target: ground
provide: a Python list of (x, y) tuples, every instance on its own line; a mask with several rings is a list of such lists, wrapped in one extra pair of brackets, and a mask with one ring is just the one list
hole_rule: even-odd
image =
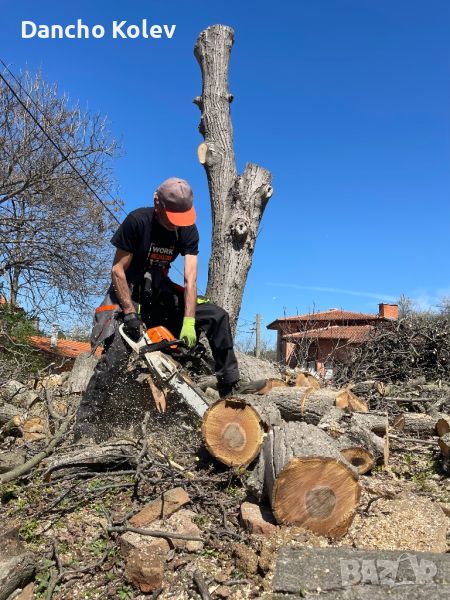
[[(244, 469), (230, 470), (212, 461), (202, 448), (200, 431), (188, 413), (180, 407), (165, 416), (152, 413), (147, 429), (148, 452), (144, 470), (138, 478), (135, 466), (95, 473), (76, 468), (45, 476), (45, 462), (20, 481), (4, 484), (1, 488), (1, 521), (7, 529), (16, 528), (24, 545), (40, 557), (34, 588), (35, 598), (71, 599), (75, 600), (116, 598), (121, 600), (146, 598), (125, 578), (123, 561), (118, 542), (119, 534), (108, 530), (108, 526), (116, 526), (162, 492), (178, 486), (184, 487), (192, 500), (188, 506), (195, 514), (194, 521), (201, 531), (204, 544), (201, 550), (192, 553), (180, 548), (170, 550), (165, 568), (163, 589), (149, 597), (180, 599), (199, 598), (198, 589), (193, 579), (194, 572), (199, 572), (206, 581), (213, 598), (245, 599), (269, 597), (277, 549), (283, 544), (319, 546), (337, 545), (364, 548), (377, 543), (361, 532), (361, 524), (381, 510), (377, 503), (400, 497), (405, 493), (450, 506), (450, 483), (442, 468), (436, 441), (422, 443), (391, 440), (389, 464), (361, 477), (362, 495), (357, 514), (348, 533), (339, 541), (317, 536), (298, 527), (282, 527), (278, 533), (269, 536), (251, 535), (239, 523), (239, 507), (246, 497), (245, 482), (248, 472)], [(396, 533), (395, 546), (413, 549), (414, 540), (408, 539), (406, 530), (404, 540)], [(74, 448), (70, 435), (57, 449), (58, 455)], [(380, 537), (385, 540), (388, 533), (379, 531)], [(170, 460), (184, 468), (182, 472)]]

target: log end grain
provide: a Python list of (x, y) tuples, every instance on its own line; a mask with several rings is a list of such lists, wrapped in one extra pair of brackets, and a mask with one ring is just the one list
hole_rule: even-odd
[[(350, 524), (359, 501), (360, 489), (356, 476), (349, 467), (335, 459), (319, 457), (315, 458), (303, 457), (295, 457), (288, 462), (279, 475), (274, 485), (272, 497), (272, 506), (275, 517), (279, 523), (294, 524), (304, 526), (320, 535), (331, 535), (338, 530), (338, 536), (343, 535)], [(342, 523), (346, 523), (344, 527), (339, 527)]]
[(367, 450), (358, 446), (351, 446), (341, 450), (341, 455), (357, 470), (359, 475), (364, 474), (371, 470), (375, 464), (374, 456)]
[(259, 415), (253, 407), (247, 404), (230, 400), (221, 400), (210, 407), (204, 416), (202, 426), (202, 434), (204, 442), (209, 452), (218, 460), (228, 466), (240, 466), (247, 465), (254, 460), (259, 453), (263, 438), (264, 432)]

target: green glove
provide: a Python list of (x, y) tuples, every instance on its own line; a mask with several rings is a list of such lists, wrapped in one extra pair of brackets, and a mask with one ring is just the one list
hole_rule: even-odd
[(193, 347), (197, 340), (195, 329), (195, 317), (184, 317), (183, 321), (183, 325), (180, 334), (180, 339), (184, 340), (189, 348)]

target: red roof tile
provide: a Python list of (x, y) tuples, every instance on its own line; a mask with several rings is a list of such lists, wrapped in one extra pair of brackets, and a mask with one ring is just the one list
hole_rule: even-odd
[[(57, 346), (51, 346), (51, 338), (32, 336), (31, 335), (30, 340), (33, 346), (39, 349), (49, 353), (70, 358), (74, 358), (84, 352), (91, 352), (91, 347), (89, 342), (84, 342), (69, 340), (58, 339)], [(96, 351), (96, 356), (100, 356), (101, 352), (100, 347)]]
[(372, 320), (386, 320), (377, 314), (369, 314), (347, 311), (339, 309), (330, 309), (326, 311), (302, 315), (279, 318), (274, 321), (267, 326), (268, 329), (276, 329), (276, 324), (284, 322), (297, 322), (299, 321), (304, 322), (311, 321), (309, 322), (320, 321), (342, 321), (359, 320), (363, 321)]
[(336, 325), (318, 329), (312, 329), (302, 332), (284, 335), (283, 338), (289, 341), (293, 341), (301, 339), (338, 339), (346, 340), (352, 343), (359, 343), (367, 340), (370, 333), (374, 328), (372, 325), (340, 326)]

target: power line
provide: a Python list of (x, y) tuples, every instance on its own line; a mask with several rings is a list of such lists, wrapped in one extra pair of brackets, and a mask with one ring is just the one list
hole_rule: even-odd
[[(120, 223), (116, 216), (95, 191), (90, 185), (83, 175), (79, 172), (77, 168), (70, 159), (60, 147), (50, 136), (26, 105), (2, 73), (0, 73), (0, 77), (17, 100), (34, 122), (39, 128), (49, 141), (61, 155), (63, 158), (71, 167), (85, 185), (92, 193), (95, 197), (118, 224)], [(18, 81), (4, 62), (0, 57), (0, 61), (7, 71), (11, 74), (15, 81)], [(23, 88), (19, 82), (20, 89), (24, 89)]]
[[(91, 191), (94, 196), (114, 219), (119, 226), (120, 222), (115, 215), (99, 196), (60, 147), (52, 138), (32, 113), (1, 72), (0, 77), (18, 101), (49, 141), (67, 162), (85, 185)], [(42, 110), (32, 97), (23, 86), (5, 62), (0, 57), (0, 62), (16, 83), (21, 91), (26, 95), (41, 115), (44, 116)], [(105, 187), (100, 184), (100, 186), (112, 200), (114, 205), (120, 209), (126, 216), (128, 214)], [(179, 274), (183, 276), (183, 274), (175, 265), (171, 265)]]

